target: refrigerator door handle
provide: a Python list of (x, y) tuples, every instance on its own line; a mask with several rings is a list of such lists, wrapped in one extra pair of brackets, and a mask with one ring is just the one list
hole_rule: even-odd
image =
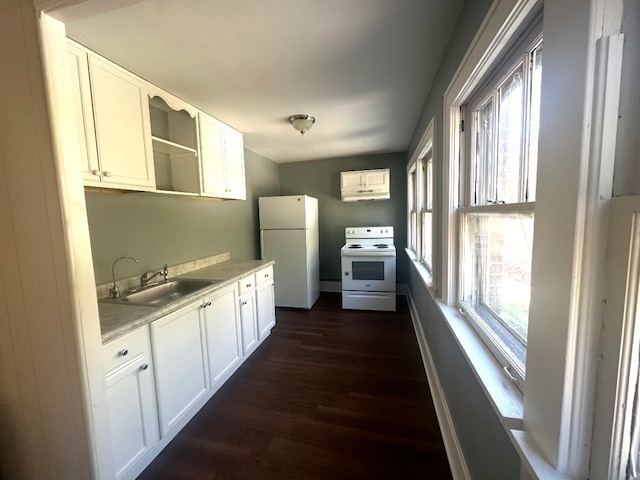
[(264, 260), (265, 260), (264, 249), (264, 230), (262, 229), (260, 229), (260, 239), (261, 259)]

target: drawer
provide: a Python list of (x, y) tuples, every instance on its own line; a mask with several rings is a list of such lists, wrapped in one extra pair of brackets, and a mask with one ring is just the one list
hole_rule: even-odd
[(273, 268), (274, 267), (270, 266), (258, 271), (255, 275), (256, 275), (256, 284), (259, 285), (268, 281), (271, 281), (273, 278)]
[(105, 372), (107, 374), (111, 371), (123, 365), (141, 355), (147, 353), (149, 339), (148, 328), (145, 326), (103, 345), (103, 357)]
[(255, 288), (256, 284), (255, 274), (252, 274), (247, 276), (240, 279), (239, 284), (239, 291), (240, 295), (242, 295), (247, 292)]

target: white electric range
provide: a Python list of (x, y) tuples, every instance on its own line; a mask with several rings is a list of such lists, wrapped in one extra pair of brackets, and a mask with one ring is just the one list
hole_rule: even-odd
[(342, 309), (396, 311), (396, 251), (393, 241), (393, 226), (384, 227), (346, 227), (345, 232), (345, 244), (341, 249), (342, 281)]

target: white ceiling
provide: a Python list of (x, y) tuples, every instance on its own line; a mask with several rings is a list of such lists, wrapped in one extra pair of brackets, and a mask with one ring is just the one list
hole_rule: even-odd
[[(278, 163), (407, 150), (429, 88), (463, 0), (90, 0), (55, 12), (53, 16), (65, 22), (68, 36), (244, 133), (246, 147)], [(302, 137), (286, 120), (296, 113), (315, 115), (316, 125)]]

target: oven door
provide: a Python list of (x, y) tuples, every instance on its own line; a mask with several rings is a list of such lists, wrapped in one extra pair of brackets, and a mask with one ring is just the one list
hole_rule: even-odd
[(343, 254), (341, 258), (342, 270), (342, 287), (343, 291), (369, 291), (392, 292), (396, 292), (396, 256), (374, 255), (369, 256), (363, 255), (351, 256), (347, 254)]

